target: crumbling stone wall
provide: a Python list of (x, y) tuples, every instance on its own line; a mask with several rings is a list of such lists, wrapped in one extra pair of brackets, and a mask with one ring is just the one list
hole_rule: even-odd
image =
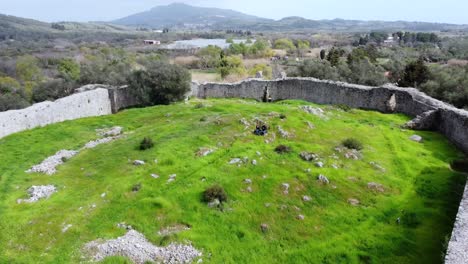
[(39, 103), (25, 109), (0, 112), (0, 138), (17, 132), (64, 121), (93, 116), (107, 115), (112, 113), (108, 90), (99, 88), (97, 89), (75, 94), (58, 100), (54, 102), (45, 102)]
[[(458, 109), (411, 88), (401, 88), (389, 85), (381, 87), (372, 87), (320, 80), (311, 78), (284, 78), (272, 81), (254, 79), (232, 84), (208, 83), (204, 84), (192, 83), (191, 96), (202, 98), (250, 98), (260, 101), (294, 99), (304, 100), (320, 104), (342, 104), (354, 108), (374, 110), (386, 113), (402, 113), (416, 118), (412, 122), (408, 123), (408, 127), (416, 129), (433, 129), (441, 132), (462, 151), (468, 154), (468, 112)], [(51, 102), (40, 103), (25, 109), (4, 112), (0, 112), (0, 138), (13, 133), (49, 124), (86, 117), (110, 114), (129, 107), (139, 105), (138, 101), (131, 93), (128, 87), (111, 87), (95, 86), (100, 88), (93, 90), (89, 87), (76, 94)], [(446, 258), (446, 263), (460, 263), (467, 260), (466, 251), (466, 241), (468, 241), (468, 205), (468, 186), (458, 213), (457, 219)]]

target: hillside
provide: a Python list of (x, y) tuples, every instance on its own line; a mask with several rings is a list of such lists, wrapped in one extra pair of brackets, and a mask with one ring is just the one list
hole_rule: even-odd
[(196, 7), (180, 3), (176, 3), (165, 6), (158, 6), (148, 11), (136, 14), (120, 19), (114, 21), (111, 23), (130, 26), (149, 26), (155, 28), (159, 28), (175, 26), (189, 27), (200, 26), (211, 26), (217, 24), (221, 24), (233, 21), (238, 21), (243, 23), (256, 22), (267, 22), (268, 20), (244, 14), (243, 13), (224, 9)]
[(228, 29), (234, 29), (264, 31), (289, 31), (293, 30), (302, 31), (331, 31), (354, 32), (366, 32), (378, 30), (393, 31), (403, 30), (410, 31), (435, 31), (458, 30), (468, 30), (468, 25), (459, 25), (439, 23), (414, 22), (400, 21), (367, 21), (336, 19), (332, 20), (312, 20), (300, 17), (288, 17), (277, 21), (270, 19), (256, 17), (231, 10), (212, 8), (197, 7), (179, 3), (163, 6), (158, 6), (148, 11), (128, 16), (111, 22), (116, 24), (130, 26), (141, 26), (155, 28), (159, 28), (168, 27), (182, 29), (192, 28), (221, 30)]
[[(409, 117), (328, 106), (319, 106), (300, 101), (288, 101), (266, 104), (253, 101), (223, 100), (197, 100), (166, 106), (127, 110), (114, 115), (70, 121), (12, 135), (0, 140), (0, 241), (5, 241), (0, 248), (0, 263), (81, 263), (87, 259), (103, 260), (106, 254), (101, 254), (97, 245), (107, 248), (110, 255), (120, 249), (142, 263), (150, 257), (166, 259), (175, 251), (197, 262), (199, 251), (204, 263), (439, 263), (446, 236), (450, 234), (464, 182), (463, 175), (450, 171), (448, 163), (463, 156), (441, 135), (434, 132), (418, 132), (425, 140), (420, 144), (409, 139), (415, 132), (400, 129), (400, 125), (408, 121)], [(202, 192), (215, 184), (222, 186), (228, 195), (227, 202), (220, 208), (210, 208), (202, 199)], [(27, 191), (32, 186), (47, 186), (48, 198), (31, 201)], [(364, 143), (362, 151), (351, 151), (339, 145), (345, 138), (355, 138)], [(269, 124), (270, 130), (266, 137), (252, 135), (257, 118)], [(155, 147), (144, 151), (138, 149), (143, 137), (151, 137)], [(102, 139), (103, 132), (114, 126), (123, 127), (123, 135), (113, 134)], [(144, 255), (140, 247), (159, 250), (166, 255)], [(127, 263), (123, 257), (109, 257), (101, 263)], [(274, 149), (281, 144), (290, 147), (290, 151), (279, 155)], [(31, 168), (36, 172), (49, 168), (58, 165), (50, 174), (24, 172)], [(138, 247), (121, 245), (130, 238)], [(45, 160), (60, 151), (63, 158)], [(48, 166), (33, 166), (44, 161), (50, 161)]]

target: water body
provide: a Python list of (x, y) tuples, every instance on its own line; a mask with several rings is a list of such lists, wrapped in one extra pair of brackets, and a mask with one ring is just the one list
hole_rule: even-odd
[[(206, 47), (210, 45), (217, 46), (224, 49), (229, 47), (231, 43), (226, 43), (226, 39), (195, 39), (191, 40), (188, 40), (176, 41), (173, 43), (166, 45), (162, 46), (162, 48), (169, 49), (185, 49), (202, 48)], [(244, 39), (236, 39), (235, 38), (234, 43), (244, 43), (247, 41)]]

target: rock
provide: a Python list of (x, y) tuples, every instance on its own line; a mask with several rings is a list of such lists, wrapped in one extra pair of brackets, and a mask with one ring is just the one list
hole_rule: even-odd
[(142, 264), (147, 262), (168, 263), (191, 263), (196, 259), (202, 256), (202, 253), (190, 245), (188, 245), (173, 243), (165, 247), (159, 247), (155, 246), (148, 241), (143, 234), (140, 233), (135, 230), (130, 230), (123, 236), (115, 239), (104, 241), (102, 239), (87, 243), (84, 247), (85, 251), (90, 257), (93, 262), (99, 262), (104, 260), (105, 258), (113, 256), (121, 256), (129, 258), (134, 264)]
[(250, 186), (249, 185), (246, 189), (247, 192), (252, 193), (253, 191), (252, 187)]
[(135, 160), (133, 163), (133, 165), (138, 166), (144, 165), (146, 163), (143, 161), (139, 160)]
[(283, 71), (279, 74), (281, 75), (281, 79), (286, 79), (287, 77), (287, 73)]
[(183, 231), (189, 230), (191, 229), (189, 226), (181, 224), (177, 224), (175, 225), (169, 226), (161, 229), (161, 230), (158, 231), (158, 235), (161, 236), (166, 236), (182, 232)]
[(344, 155), (344, 156), (346, 159), (359, 160), (362, 158), (362, 154), (357, 150), (353, 149), (346, 149)]
[(320, 174), (317, 179), (318, 179), (318, 181), (324, 184), (328, 184), (330, 183), (328, 178), (325, 176), (321, 174)]
[(177, 176), (176, 174), (172, 174), (170, 175), (169, 176), (168, 183), (175, 181), (175, 180)]
[(315, 129), (315, 125), (312, 123), (308, 121), (306, 123), (309, 129)]
[(304, 202), (308, 202), (312, 200), (313, 199), (309, 196), (303, 196), (302, 199)]
[(107, 85), (97, 84), (88, 84), (74, 90), (75, 93), (81, 93), (93, 90), (100, 88), (107, 89), (108, 89), (112, 86)]
[(337, 169), (339, 169), (339, 166), (335, 164), (332, 164), (332, 168)]
[(30, 173), (43, 173), (48, 175), (52, 175), (56, 173), (56, 167), (62, 164), (67, 160), (78, 154), (78, 151), (68, 150), (60, 150), (54, 155), (47, 158), (39, 164), (34, 166), (30, 169), (25, 172)]
[(360, 203), (360, 201), (356, 199), (352, 198), (349, 198), (348, 201), (349, 204), (353, 206), (358, 206)]
[(235, 159), (230, 159), (232, 160), (228, 163), (231, 164), (237, 164), (242, 163), (242, 160), (239, 158), (233, 158)]
[(156, 174), (151, 174), (151, 177), (155, 179), (158, 179), (160, 176)]
[(252, 180), (250, 179), (246, 179), (245, 178), (244, 183), (248, 184), (252, 184)]
[(417, 116), (417, 117), (403, 125), (403, 128), (417, 130), (435, 130), (436, 126), (440, 121), (440, 110), (431, 110), (423, 113)]
[(260, 153), (262, 152), (257, 151), (256, 150), (256, 154), (259, 156), (263, 155)]
[(91, 149), (97, 147), (99, 145), (106, 143), (108, 143), (118, 138), (116, 137), (107, 137), (105, 138), (100, 139), (92, 141), (91, 141), (85, 144), (86, 145), (82, 148), (85, 149)]
[(319, 168), (323, 168), (324, 167), (324, 163), (322, 162), (319, 162), (315, 163), (315, 166)]
[(379, 192), (383, 192), (385, 191), (383, 185), (382, 185), (378, 183), (373, 182), (369, 182), (367, 186), (368, 186), (368, 189)]
[(312, 170), (309, 168), (305, 169), (306, 174), (307, 173), (310, 173)]
[(133, 229), (131, 225), (128, 225), (124, 222), (120, 223), (119, 224), (118, 222), (117, 227), (120, 228), (128, 230), (132, 230)]
[(386, 103), (387, 111), (392, 113), (395, 112), (397, 104), (396, 99), (396, 98), (395, 94), (393, 94)]
[(296, 219), (301, 220), (301, 221), (305, 219), (305, 216), (303, 215), (298, 215), (296, 218)]
[(307, 152), (304, 151), (300, 153), (300, 157), (305, 161), (313, 161), (318, 159), (320, 157), (316, 154)]
[(262, 79), (263, 79), (263, 72), (262, 71), (258, 71), (257, 73), (256, 71), (256, 75), (255, 78)]
[(262, 223), (260, 227), (262, 232), (265, 233), (267, 233), (269, 230), (269, 225), (264, 223)]
[(48, 199), (53, 193), (57, 192), (57, 190), (55, 186), (51, 185), (48, 185), (44, 186), (33, 186), (28, 189), (28, 195), (30, 196), (29, 199), (20, 199), (16, 201), (19, 203), (34, 203), (40, 200), (41, 199)]
[(70, 228), (74, 225), (71, 224), (67, 224), (69, 225), (65, 225), (62, 229), (62, 233), (64, 233), (68, 231), (69, 229)]
[(106, 195), (106, 193), (102, 193), (101, 196), (101, 198), (104, 198)]
[(197, 151), (196, 155), (199, 157), (204, 157), (214, 152), (214, 150), (213, 149), (205, 148), (201, 148)]
[(283, 192), (284, 194), (288, 194), (289, 192), (290, 185), (288, 183), (284, 183), (282, 184)]
[(98, 134), (103, 137), (114, 137), (118, 136), (122, 134), (123, 128), (119, 126), (116, 126), (106, 130), (100, 130)]
[(376, 169), (382, 172), (385, 172), (386, 170), (386, 169), (382, 167), (382, 166), (375, 162), (369, 162), (370, 166), (371, 165)]
[(421, 136), (417, 135), (412, 135), (409, 139), (415, 142), (421, 143), (423, 140), (423, 138)]
[(279, 133), (282, 138), (290, 138), (291, 136), (292, 135), (288, 132), (284, 130), (283, 130), (281, 126), (278, 126), (277, 128)]
[(256, 160), (252, 160), (252, 165), (256, 166), (257, 165), (257, 161)]
[(217, 207), (221, 204), (219, 200), (220, 199), (214, 199), (214, 200), (208, 203), (208, 207), (212, 208)]
[(240, 123), (246, 127), (249, 127), (251, 124), (244, 118), (243, 118), (239, 120)]
[(310, 114), (315, 115), (322, 118), (323, 117), (325, 112), (320, 108), (316, 108), (309, 105), (305, 105), (307, 106), (299, 106), (299, 110), (300, 109), (305, 112)]

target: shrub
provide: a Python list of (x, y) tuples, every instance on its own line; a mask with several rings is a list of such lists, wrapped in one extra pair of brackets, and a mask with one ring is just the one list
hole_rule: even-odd
[(179, 66), (156, 61), (150, 64), (146, 70), (139, 70), (132, 73), (128, 79), (128, 82), (132, 92), (137, 99), (145, 106), (160, 104), (169, 104), (183, 99), (186, 93), (190, 91), (191, 76), (189, 71)]
[(335, 105), (337, 108), (342, 110), (346, 112), (348, 112), (352, 110), (352, 108), (347, 105), (341, 104)]
[(288, 117), (284, 114), (280, 114), (279, 118), (281, 119), (285, 119)]
[(146, 137), (141, 141), (140, 146), (140, 150), (145, 150), (153, 148), (154, 144), (151, 138), (147, 137)]
[(132, 188), (132, 191), (135, 192), (137, 192), (141, 190), (142, 186), (142, 184), (140, 183), (135, 184)]
[(217, 199), (220, 203), (226, 202), (228, 198), (226, 193), (224, 189), (221, 186), (217, 185), (213, 185), (204, 191), (203, 196), (203, 201), (208, 203), (211, 202), (212, 202)]
[(289, 153), (291, 152), (291, 148), (287, 146), (283, 145), (280, 145), (275, 148), (275, 152), (277, 152), (279, 154)]
[(62, 79), (52, 80), (53, 81), (44, 82), (33, 88), (32, 93), (32, 98), (33, 102), (53, 101), (55, 100), (72, 94), (74, 89), (74, 83), (72, 82), (66, 81)]
[(413, 228), (417, 227), (421, 222), (418, 215), (416, 213), (412, 212), (404, 212), (402, 217), (401, 218), (401, 223), (408, 227)]
[(345, 139), (342, 143), (343, 146), (349, 149), (360, 150), (364, 149), (363, 148), (363, 144), (358, 140), (353, 138), (347, 138), (349, 139)]

